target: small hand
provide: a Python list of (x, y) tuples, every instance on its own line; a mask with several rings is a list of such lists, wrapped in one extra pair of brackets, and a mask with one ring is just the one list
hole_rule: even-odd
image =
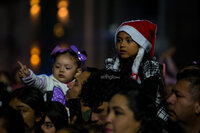
[(17, 61), (17, 63), (19, 70), (18, 68), (18, 73), (20, 78), (25, 78), (29, 76), (30, 74), (30, 73), (27, 67), (25, 66), (27, 65), (23, 65), (20, 61)]

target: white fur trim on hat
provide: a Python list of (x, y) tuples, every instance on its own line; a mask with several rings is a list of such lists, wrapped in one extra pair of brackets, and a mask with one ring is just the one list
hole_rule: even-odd
[(140, 47), (138, 52), (137, 56), (136, 56), (132, 66), (132, 73), (138, 74), (139, 67), (142, 60), (145, 52), (144, 48)]
[(133, 40), (146, 50), (147, 53), (151, 51), (152, 46), (150, 42), (136, 29), (134, 27), (126, 25), (125, 25), (121, 27), (120, 27), (116, 33), (115, 37), (117, 37), (117, 34), (121, 31), (123, 31), (129, 34)]

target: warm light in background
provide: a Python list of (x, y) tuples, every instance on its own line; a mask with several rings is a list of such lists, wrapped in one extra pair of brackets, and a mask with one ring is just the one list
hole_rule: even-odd
[(68, 0), (59, 0), (57, 4), (58, 10), (57, 12), (58, 20), (64, 24), (66, 24), (68, 22), (69, 14), (68, 6), (69, 4)]
[(60, 1), (59, 1), (57, 6), (58, 8), (62, 8), (63, 7), (68, 8), (68, 1), (64, 0)]
[(30, 0), (30, 5), (32, 6), (36, 4), (39, 4), (40, 0)]
[(34, 45), (31, 47), (30, 54), (31, 54), (30, 59), (30, 63), (33, 68), (34, 69), (38, 69), (40, 64), (40, 49), (38, 45)]
[(69, 14), (67, 9), (64, 7), (63, 7), (59, 9), (58, 12), (58, 16), (63, 19), (65, 19), (68, 15)]
[(62, 37), (64, 35), (64, 31), (63, 26), (61, 23), (58, 23), (54, 25), (54, 35), (57, 37)]
[(40, 2), (40, 0), (30, 0), (30, 15), (33, 21), (34, 19), (34, 21), (37, 20), (38, 17), (40, 13), (41, 8), (39, 4)]
[(30, 11), (31, 15), (35, 15), (34, 16), (38, 14), (39, 14), (40, 10), (40, 6), (36, 4), (34, 5), (30, 8)]
[(35, 55), (31, 55), (31, 60), (30, 58), (31, 64), (31, 65), (35, 67), (39, 65), (40, 61), (40, 59), (39, 55), (33, 54)]

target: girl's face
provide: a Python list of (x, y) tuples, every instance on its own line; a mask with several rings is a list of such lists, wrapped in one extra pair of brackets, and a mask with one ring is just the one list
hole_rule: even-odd
[(127, 105), (128, 105), (128, 102), (125, 96), (118, 94), (117, 94), (112, 97), (112, 98), (109, 105), (108, 116), (107, 116), (105, 129), (106, 133), (136, 133), (138, 130), (140, 126), (140, 122), (136, 121), (134, 118), (134, 113), (129, 108)]
[(74, 61), (71, 56), (67, 54), (62, 54), (58, 56), (57, 57), (53, 65), (53, 71), (54, 77), (58, 80), (63, 83), (66, 83), (72, 81), (76, 75), (78, 71), (76, 61), (75, 63), (75, 59)]
[(10, 106), (14, 109), (20, 112), (23, 117), (24, 121), (28, 126), (31, 130), (33, 130), (35, 126), (35, 123), (41, 119), (37, 117), (36, 118), (35, 112), (30, 106), (22, 102), (16, 98), (12, 99), (9, 103), (9, 107)]
[(137, 54), (139, 49), (139, 45), (130, 37), (130, 35), (125, 32), (121, 31), (123, 32), (119, 32), (117, 36), (117, 48), (118, 54), (120, 57), (125, 59), (136, 55)]
[(54, 125), (51, 120), (50, 120), (48, 116), (45, 116), (45, 119), (43, 125), (41, 127), (44, 133), (55, 133), (56, 131), (56, 129)]

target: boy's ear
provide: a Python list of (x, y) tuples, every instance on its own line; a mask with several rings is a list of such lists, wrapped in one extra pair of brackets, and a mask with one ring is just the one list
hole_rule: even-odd
[(76, 78), (82, 73), (82, 69), (80, 68), (78, 68), (74, 77)]

